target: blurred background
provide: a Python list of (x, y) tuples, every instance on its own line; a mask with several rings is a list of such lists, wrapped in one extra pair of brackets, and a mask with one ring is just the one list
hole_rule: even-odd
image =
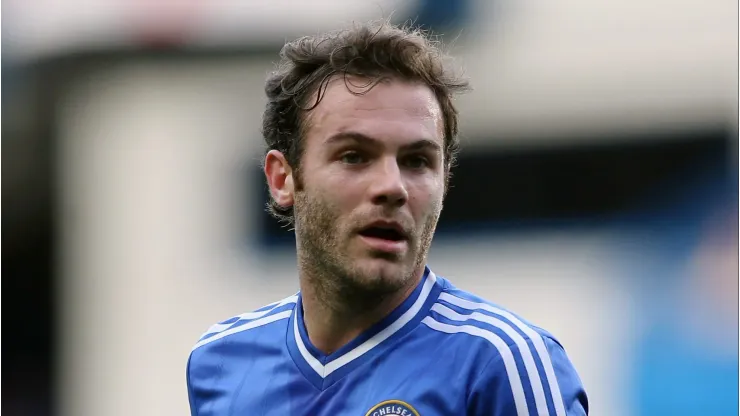
[(188, 415), (184, 368), (191, 348), (205, 329), (217, 321), (285, 297), (297, 289), (293, 239), (262, 211), (267, 193), (259, 166), (263, 150), (259, 127), (263, 104), (263, 83), (285, 40), (362, 20), (392, 16), (398, 23), (409, 19), (443, 36), (476, 90), (460, 99), (463, 149), (429, 262), (436, 272), (458, 285), (515, 311), (555, 334), (565, 346), (589, 391), (593, 415), (732, 415), (738, 413), (738, 2), (726, 0), (628, 0), (607, 3), (582, 0), (539, 2), (516, 0), (315, 0), (310, 2), (234, 0), (68, 0), (64, 2), (2, 0), (2, 227), (5, 342), (2, 346), (2, 412), (7, 415)]

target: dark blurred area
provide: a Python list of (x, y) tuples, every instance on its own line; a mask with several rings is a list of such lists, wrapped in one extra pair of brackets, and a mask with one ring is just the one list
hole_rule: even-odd
[(3, 395), (2, 410), (8, 414), (52, 415), (52, 390), (55, 343), (55, 287), (57, 275), (55, 271), (56, 235), (54, 168), (56, 155), (52, 138), (53, 95), (43, 91), (44, 81), (30, 72), (27, 68), (15, 67), (3, 59), (3, 85), (2, 110), (5, 116), (2, 126), (3, 145), (2, 168), (2, 236), (3, 256), (2, 269), (6, 311), (2, 323), (6, 334), (14, 334), (2, 344), (2, 354), (6, 361), (2, 371)]

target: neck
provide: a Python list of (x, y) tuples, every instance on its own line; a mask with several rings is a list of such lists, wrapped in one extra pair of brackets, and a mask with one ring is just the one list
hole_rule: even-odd
[(304, 322), (311, 343), (318, 349), (326, 354), (331, 354), (358, 336), (373, 325), (387, 316), (410, 296), (423, 276), (424, 266), (414, 272), (414, 277), (405, 285), (397, 290), (381, 296), (370, 293), (348, 296), (340, 291), (337, 286), (323, 283), (329, 281), (337, 281), (335, 276), (316, 275), (306, 270), (300, 270), (300, 283)]

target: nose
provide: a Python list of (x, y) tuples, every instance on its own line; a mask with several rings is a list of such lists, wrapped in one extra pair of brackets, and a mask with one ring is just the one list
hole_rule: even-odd
[(402, 173), (395, 158), (388, 157), (383, 159), (378, 165), (373, 176), (370, 188), (372, 200), (374, 204), (379, 205), (397, 207), (403, 206), (408, 201), (408, 193), (402, 175)]

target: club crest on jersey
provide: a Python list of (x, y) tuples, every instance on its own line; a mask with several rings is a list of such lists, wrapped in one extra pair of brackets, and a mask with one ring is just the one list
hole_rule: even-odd
[(367, 412), (365, 416), (420, 416), (418, 412), (409, 404), (400, 400), (386, 400), (374, 406)]

